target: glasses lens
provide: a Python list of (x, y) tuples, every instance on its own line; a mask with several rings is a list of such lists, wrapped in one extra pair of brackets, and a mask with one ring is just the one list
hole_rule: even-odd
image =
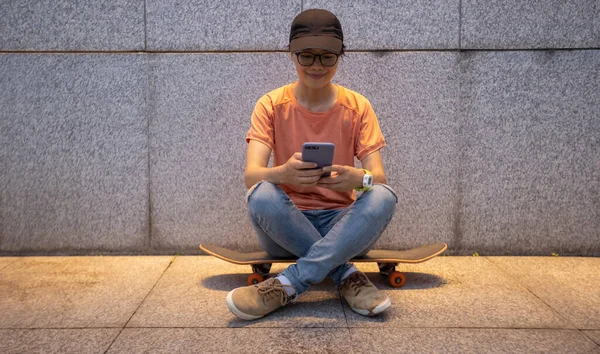
[(323, 54), (321, 57), (321, 61), (324, 67), (325, 66), (332, 66), (336, 64), (337, 59), (337, 55), (333, 54)]
[[(316, 55), (312, 53), (308, 52), (303, 52), (297, 54), (298, 61), (300, 65), (306, 66), (310, 66), (314, 63), (316, 59)], [(327, 53), (319, 56), (322, 65), (327, 67), (335, 65), (338, 59), (338, 55), (331, 53)]]
[(305, 66), (312, 65), (315, 59), (315, 56), (311, 53), (299, 53), (297, 56), (299, 64)]

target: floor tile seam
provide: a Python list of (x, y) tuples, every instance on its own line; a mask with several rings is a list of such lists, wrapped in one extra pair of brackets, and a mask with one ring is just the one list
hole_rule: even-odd
[(107, 354), (116, 341), (121, 335), (121, 334), (123, 331), (123, 329), (121, 329), (114, 337), (110, 343), (108, 345), (103, 353), (103, 354)]
[(586, 332), (597, 331), (599, 330), (592, 330), (580, 329), (579, 332), (584, 336), (590, 340), (594, 343), (600, 348), (600, 340), (598, 341), (596, 341), (593, 337), (589, 336)]
[(19, 330), (113, 330), (122, 329), (122, 326), (118, 326), (110, 327), (103, 326), (101, 327), (6, 327), (0, 328), (0, 331)]
[(133, 313), (124, 325), (123, 328), (127, 327), (127, 326), (140, 308), (145, 302), (149, 296), (154, 290), (160, 281), (164, 276), (168, 270), (176, 260), (177, 256), (172, 256), (172, 257), (168, 265), (164, 270), (160, 276), (153, 285), (148, 292), (140, 302)]
[(120, 337), (127, 325), (135, 315), (143, 304), (144, 304), (149, 295), (153, 292), (157, 285), (164, 276), (168, 270), (175, 261), (178, 256), (170, 256), (172, 257), (168, 265), (164, 270), (160, 276), (153, 285), (146, 295), (140, 302), (127, 321), (120, 330), (115, 337), (108, 346), (104, 354), (108, 353), (108, 352), (112, 347), (118, 338)]
[(486, 330), (499, 331), (535, 331), (558, 332), (572, 332), (574, 333), (582, 331), (575, 328), (570, 328), (558, 327), (554, 328), (548, 327), (466, 327), (454, 326), (446, 327), (424, 326), (419, 326), (415, 327), (409, 326), (398, 326), (382, 327), (378, 326), (356, 327), (350, 326), (349, 330), (361, 330), (365, 329), (382, 330), (388, 329), (392, 330), (456, 330), (467, 331), (471, 330), (480, 331)]
[(577, 325), (573, 323), (564, 316), (556, 309), (550, 304), (544, 300), (525, 285), (523, 281), (523, 277), (513, 273), (510, 271), (502, 267), (497, 263), (493, 261), (490, 257), (485, 257), (485, 259), (498, 269), (502, 273), (508, 276), (511, 281), (524, 289), (537, 299), (552, 311), (556, 316), (574, 329), (580, 329)]
[(257, 326), (259, 325), (246, 326), (242, 325), (238, 327), (226, 327), (204, 326), (138, 326), (126, 327), (123, 329), (211, 329), (218, 330), (229, 329), (233, 330), (240, 329), (251, 329), (255, 330), (276, 329), (288, 329), (292, 330), (303, 329), (329, 329), (333, 330), (344, 329), (350, 328), (346, 326), (333, 326), (329, 325), (311, 326), (287, 326), (283, 325), (279, 326)]
[(341, 293), (340, 289), (336, 289), (338, 297), (339, 298), (342, 309), (342, 312), (344, 316), (344, 321), (346, 325), (346, 328), (349, 328), (348, 313), (347, 315), (346, 308), (344, 302), (343, 297)]
[(491, 258), (493, 257), (486, 256), (482, 257), (487, 260), (487, 261), (504, 275), (508, 278), (508, 280), (515, 284), (526, 288), (527, 289), (522, 283), (523, 277), (516, 274), (505, 268), (500, 264), (496, 262)]
[(19, 257), (17, 258), (0, 269), (0, 272), (4, 272), (4, 271), (18, 262), (23, 258)]

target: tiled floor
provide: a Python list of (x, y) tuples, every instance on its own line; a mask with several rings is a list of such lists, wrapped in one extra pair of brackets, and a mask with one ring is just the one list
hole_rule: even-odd
[[(297, 302), (259, 320), (250, 322), (237, 319), (225, 306), (225, 297), (228, 291), (245, 283), (250, 267), (233, 265), (208, 256), (149, 256), (137, 257), (0, 257), (0, 353), (341, 353), (600, 353), (600, 258), (530, 257), (439, 257), (425, 263), (400, 267), (408, 280), (404, 288), (394, 289), (386, 285), (375, 264), (358, 264), (375, 284), (390, 296), (394, 306), (380, 316), (369, 318), (354, 313), (341, 298), (331, 281), (326, 280), (301, 296)], [(286, 265), (273, 265), (275, 273)]]

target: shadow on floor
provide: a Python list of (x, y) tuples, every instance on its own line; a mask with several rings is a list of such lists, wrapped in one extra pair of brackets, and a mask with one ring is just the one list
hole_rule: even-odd
[(366, 273), (373, 284), (379, 289), (396, 290), (416, 290), (437, 288), (445, 286), (448, 282), (443, 278), (439, 276), (431, 274), (418, 272), (402, 272), (405, 276), (406, 280), (405, 284), (400, 288), (393, 288), (388, 282), (388, 278), (379, 274), (380, 273), (371, 272), (373, 273)]
[[(406, 278), (406, 282), (404, 286), (400, 288), (394, 288), (389, 285), (387, 277), (381, 275), (375, 272), (366, 272), (367, 276), (376, 287), (383, 290), (410, 290), (431, 289), (445, 286), (448, 282), (442, 277), (435, 275), (426, 273), (412, 272), (403, 272)], [(202, 280), (201, 285), (206, 288), (214, 290), (229, 291), (237, 287), (246, 286), (249, 273), (243, 273), (241, 274), (226, 274), (211, 276)], [(274, 273), (269, 276), (275, 276)], [(335, 285), (331, 282), (332, 287)]]

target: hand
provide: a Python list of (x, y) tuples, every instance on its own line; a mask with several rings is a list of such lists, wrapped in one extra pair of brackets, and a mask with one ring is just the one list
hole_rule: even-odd
[(301, 160), (302, 156), (301, 152), (297, 152), (283, 165), (281, 167), (281, 183), (303, 186), (316, 186), (323, 172), (323, 169), (316, 169), (317, 164), (313, 162), (304, 162)]
[(325, 172), (331, 171), (331, 177), (323, 177), (318, 181), (317, 186), (337, 191), (345, 192), (353, 190), (354, 188), (362, 186), (362, 180), (364, 175), (364, 171), (350, 166), (334, 165), (332, 166), (328, 166), (323, 168), (324, 173)]

